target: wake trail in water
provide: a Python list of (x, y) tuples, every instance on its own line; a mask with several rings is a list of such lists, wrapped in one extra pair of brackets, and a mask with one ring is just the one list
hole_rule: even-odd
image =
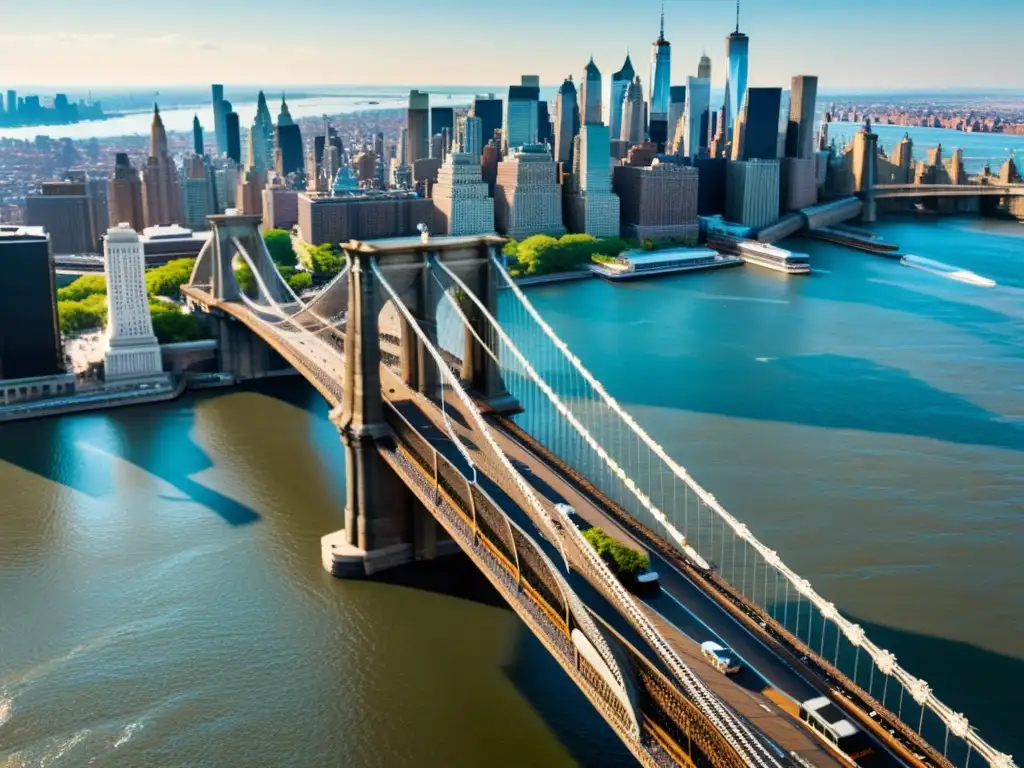
[(969, 270), (911, 254), (907, 254), (900, 259), (902, 264), (942, 277), (978, 287), (991, 288), (997, 287), (997, 283), (989, 278), (981, 276)]
[(684, 291), (683, 294), (691, 297), (703, 299), (740, 302), (782, 305), (789, 305), (791, 301), (785, 300), (759, 297), (739, 296), (724, 295), (692, 291)]

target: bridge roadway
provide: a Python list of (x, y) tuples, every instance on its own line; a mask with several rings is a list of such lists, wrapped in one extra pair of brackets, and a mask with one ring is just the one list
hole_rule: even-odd
[(874, 190), (875, 200), (903, 198), (936, 197), (971, 197), (976, 196), (1017, 197), (1024, 196), (1024, 184), (999, 185), (995, 184), (963, 184), (959, 185), (917, 184), (891, 184), (887, 185), (875, 185)]
[[(577, 490), (544, 461), (499, 427), (492, 430), (505, 452), (542, 499), (550, 505), (560, 502), (571, 504), (590, 525), (598, 525), (624, 543), (649, 552), (653, 567), (661, 575), (661, 591), (643, 602), (644, 611), (673, 648), (715, 694), (772, 740), (783, 753), (793, 752), (817, 766), (834, 766), (843, 764), (792, 717), (798, 703), (821, 693), (701, 590), (688, 577), (622, 528), (608, 512)], [(472, 475), (461, 453), (447, 435), (440, 409), (421, 395), (408, 389), (393, 369), (381, 363), (382, 389), (387, 399), (427, 440), (467, 477)], [(587, 606), (635, 647), (643, 650), (649, 661), (665, 675), (671, 677), (660, 660), (603, 594), (574, 570), (566, 579)], [(321, 369), (327, 380), (343, 381), (343, 359), (332, 345), (310, 335), (278, 328), (275, 335)], [(744, 671), (728, 679), (701, 658), (699, 642), (715, 638), (735, 651), (744, 662)], [(480, 483), (514, 521), (526, 530), (538, 530), (528, 515), (493, 482), (481, 472)], [(466, 414), (450, 411), (451, 423), (480, 466), (488, 464), (467, 425)], [(880, 744), (871, 767), (903, 765)], [(561, 553), (542, 534), (535, 537), (553, 563), (561, 562)], [(325, 391), (323, 378), (314, 375), (308, 378), (336, 406), (336, 394)], [(230, 307), (230, 313), (243, 320), (249, 312), (238, 305)]]

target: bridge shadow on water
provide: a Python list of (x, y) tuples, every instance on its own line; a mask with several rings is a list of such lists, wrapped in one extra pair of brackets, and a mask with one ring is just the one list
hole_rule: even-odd
[[(517, 620), (511, 650), (504, 671), (510, 682), (579, 765), (606, 768), (636, 765), (635, 760), (588, 701), (526, 626)], [(414, 563), (387, 571), (374, 577), (374, 582), (424, 591), (466, 600), (512, 612), (510, 607), (468, 557), (457, 555), (430, 562)]]
[[(1024, 734), (1020, 726), (1020, 696), (1024, 686), (1024, 659), (984, 649), (969, 643), (910, 632), (860, 619), (852, 615), (846, 615), (850, 620), (861, 625), (874, 642), (894, 653), (902, 666), (912, 674), (927, 681), (937, 697), (957, 712), (963, 712), (982, 737), (997, 750), (1016, 756), (1018, 760), (1024, 755)], [(941, 751), (944, 733), (933, 721), (931, 730), (926, 722), (926, 735)], [(908, 696), (905, 706), (905, 719), (916, 722), (916, 710)], [(897, 697), (890, 695), (886, 702), (892, 708)], [(860, 682), (864, 684), (867, 678), (862, 669)], [(907, 711), (915, 713), (912, 717), (906, 718)], [(874, 692), (879, 693), (877, 683)]]
[[(1024, 451), (1024, 427), (1000, 421), (1000, 415), (985, 409), (963, 397), (940, 390), (900, 370), (862, 358), (839, 355), (817, 355), (777, 359), (767, 363), (733, 359), (711, 363), (693, 361), (703, 369), (699, 376), (685, 370), (691, 364), (681, 359), (666, 362), (674, 370), (644, 381), (642, 386), (630, 385), (628, 379), (611, 388), (629, 408), (633, 404), (692, 411), (747, 419), (782, 422), (831, 429), (845, 429), (928, 438), (950, 443)], [(751, 397), (749, 381), (758, 380), (759, 397)]]
[[(260, 519), (260, 514), (248, 506), (193, 479), (195, 475), (213, 467), (215, 462), (192, 437), (196, 396), (187, 394), (178, 400), (154, 405), (122, 407), (105, 411), (37, 419), (0, 425), (0, 460), (98, 500), (114, 497), (124, 481), (116, 479), (118, 461), (124, 461), (172, 486), (181, 495), (157, 494), (163, 498), (193, 502), (213, 511), (231, 526), (248, 525)], [(224, 396), (218, 393), (201, 395), (205, 398)]]

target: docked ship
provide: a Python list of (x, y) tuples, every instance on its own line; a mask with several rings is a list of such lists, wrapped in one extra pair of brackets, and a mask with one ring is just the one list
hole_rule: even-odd
[(588, 265), (592, 273), (609, 280), (621, 280), (738, 265), (743, 264), (739, 258), (730, 254), (722, 254), (708, 248), (676, 248), (652, 252), (637, 250), (627, 251), (616, 257), (609, 257), (601, 262)]
[(708, 245), (724, 252), (737, 255), (742, 261), (776, 271), (788, 274), (807, 274), (811, 271), (809, 255), (805, 253), (793, 252), (774, 246), (770, 244), (752, 240), (734, 240), (726, 238), (709, 238)]

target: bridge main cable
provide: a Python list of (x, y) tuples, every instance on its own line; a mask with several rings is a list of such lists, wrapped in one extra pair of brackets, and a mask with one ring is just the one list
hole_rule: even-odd
[[(832, 603), (826, 601), (802, 578), (784, 564), (778, 554), (761, 543), (745, 525), (727, 511), (631, 417), (571, 352), (566, 344), (543, 319), (494, 254), (491, 259), (496, 272), (520, 304), (575, 371), (651, 453), (655, 456), (742, 540), (760, 554), (765, 563), (772, 566), (797, 592), (817, 608), (822, 617), (832, 621), (855, 648), (865, 650), (881, 672), (898, 680), (920, 706), (922, 722), (925, 707), (934, 712), (945, 725), (949, 732), (968, 743), (968, 761), (971, 749), (982, 755), (993, 768), (1014, 768), (1013, 759), (992, 747), (973, 730), (964, 716), (954, 711), (935, 697), (927, 683), (910, 674), (896, 663), (895, 656), (867, 638), (862, 628), (843, 617)], [(643, 507), (663, 526), (670, 537), (689, 555), (695, 554), (686, 538), (624, 472), (622, 468), (590, 434), (548, 385), (537, 378), (535, 382), (572, 427), (602, 459)], [(525, 366), (533, 379), (537, 375), (532, 366)], [(441, 264), (442, 268), (457, 281), (462, 282)], [(509, 339), (507, 343), (511, 350), (514, 346)]]
[[(660, 635), (643, 612), (639, 610), (633, 598), (575, 526), (564, 524), (563, 529), (586, 559), (590, 567), (600, 576), (606, 590), (614, 596), (616, 603), (660, 658), (668, 667), (690, 697), (716, 725), (720, 731), (753, 765), (782, 765), (749, 726), (713, 694)], [(548, 396), (562, 415), (575, 427), (582, 437), (603, 453), (603, 449), (561, 401), (508, 336), (498, 322), (468, 286), (441, 261), (433, 258), (432, 266), (439, 267), (474, 303), (483, 314), (501, 339), (534, 381)], [(444, 291), (450, 302), (455, 303), (450, 291)], [(504, 453), (495, 443), (493, 447), (503, 457)], [(458, 310), (458, 315), (466, 322), (465, 314)], [(518, 470), (508, 466), (518, 477)], [(537, 514), (545, 514), (541, 508)]]

